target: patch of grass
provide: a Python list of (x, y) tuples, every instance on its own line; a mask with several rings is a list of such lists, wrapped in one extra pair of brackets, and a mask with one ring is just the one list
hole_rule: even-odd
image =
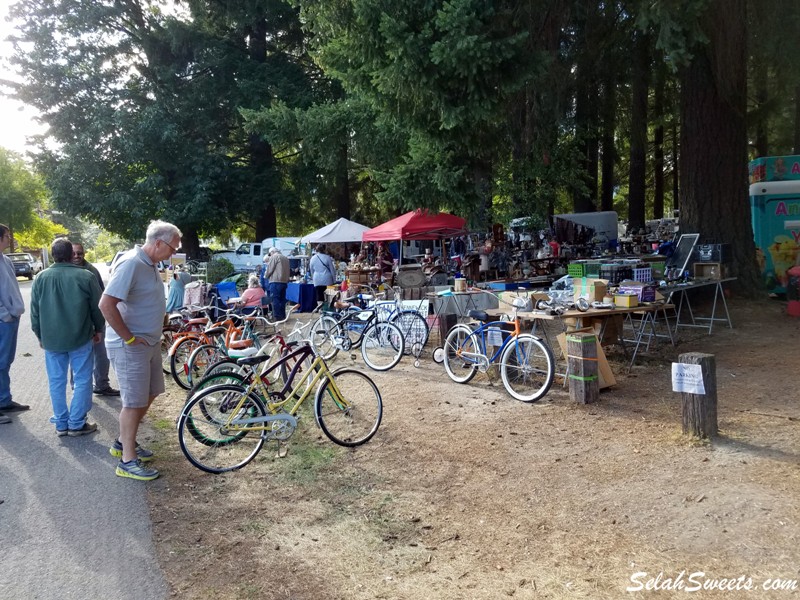
[(165, 418), (157, 418), (153, 423), (153, 428), (159, 431), (166, 431), (175, 429), (175, 424), (172, 420)]

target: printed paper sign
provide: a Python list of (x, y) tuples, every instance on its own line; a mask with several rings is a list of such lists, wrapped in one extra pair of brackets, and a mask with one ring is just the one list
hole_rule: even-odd
[(705, 391), (701, 365), (696, 364), (672, 363), (672, 387), (674, 392), (683, 392), (692, 394), (705, 395)]

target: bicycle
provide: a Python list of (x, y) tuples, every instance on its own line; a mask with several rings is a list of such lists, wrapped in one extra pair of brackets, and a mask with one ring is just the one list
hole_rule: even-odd
[[(283, 321), (272, 322), (260, 317), (269, 327), (275, 329), (275, 333), (269, 337), (253, 328), (245, 327), (242, 334), (244, 339), (233, 341), (226, 347), (223, 337), (217, 336), (216, 343), (199, 345), (192, 352), (186, 364), (186, 380), (194, 392), (201, 383), (207, 384), (208, 375), (218, 372), (244, 372), (237, 360), (250, 356), (268, 354), (272, 355), (285, 353), (292, 346), (301, 340), (302, 333), (309, 328), (310, 324), (301, 325), (298, 321), (288, 337), (289, 343), (276, 327), (287, 321), (297, 306), (292, 306)], [(252, 324), (253, 317), (245, 317), (246, 323)]]
[[(331, 372), (325, 361), (310, 345), (302, 345), (273, 364), (262, 377), (250, 375), (243, 384), (224, 384), (208, 387), (193, 396), (182, 409), (177, 425), (180, 448), (189, 462), (203, 471), (217, 473), (238, 470), (254, 459), (266, 441), (274, 440), (280, 442), (289, 439), (296, 429), (300, 406), (314, 393), (314, 414), (316, 423), (330, 440), (341, 446), (352, 447), (364, 444), (375, 435), (382, 419), (382, 398), (376, 384), (364, 373), (348, 367)], [(293, 361), (293, 365), (283, 386), (278, 390), (276, 372)], [(239, 360), (242, 365), (253, 366), (268, 357), (254, 356)], [(302, 365), (313, 357), (310, 368), (304, 370), (296, 384), (295, 379)]]
[[(394, 324), (399, 328), (403, 336), (405, 344), (405, 353), (413, 355), (415, 359), (414, 366), (418, 367), (420, 363), (419, 359), (428, 340), (430, 331), (427, 321), (419, 309), (408, 308), (402, 302), (402, 289), (398, 287), (392, 287), (394, 300), (376, 301), (379, 318)], [(427, 298), (419, 301), (418, 307), (428, 302)]]
[(191, 389), (191, 375), (188, 368), (188, 362), (194, 350), (201, 346), (210, 346), (217, 349), (235, 346), (240, 349), (252, 345), (260, 346), (259, 335), (263, 339), (267, 334), (259, 334), (254, 332), (250, 323), (259, 317), (243, 317), (237, 314), (232, 310), (228, 310), (226, 319), (215, 323), (203, 331), (192, 331), (178, 334), (169, 350), (170, 362), (170, 371), (174, 380), (181, 388)]
[(366, 302), (374, 299), (374, 295), (359, 294), (347, 299), (347, 304), (354, 301), (359, 304), (355, 306), (348, 305), (341, 313), (325, 313), (314, 324), (311, 331), (311, 344), (325, 360), (332, 360), (340, 350), (346, 351), (360, 347), (362, 356), (367, 366), (377, 371), (386, 371), (396, 366), (402, 357), (405, 350), (405, 344), (402, 332), (394, 323), (378, 320), (377, 307), (363, 307)]
[[(510, 321), (491, 321), (484, 311), (471, 310), (468, 315), (483, 324), (475, 326), (456, 324), (447, 334), (444, 346), (444, 367), (451, 379), (458, 383), (468, 383), (478, 371), (486, 372), (492, 364), (499, 361), (501, 379), (506, 391), (514, 398), (523, 402), (536, 402), (550, 390), (555, 374), (555, 365), (552, 352), (542, 340), (534, 335), (521, 333), (517, 311), (527, 306), (527, 299), (517, 298), (511, 303), (514, 318)], [(490, 346), (498, 349), (491, 353), (487, 350)]]

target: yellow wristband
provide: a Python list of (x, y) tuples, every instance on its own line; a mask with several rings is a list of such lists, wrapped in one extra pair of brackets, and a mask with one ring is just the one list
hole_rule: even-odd
[(132, 336), (128, 341), (127, 339), (124, 343), (127, 345), (128, 345), (132, 344), (135, 341), (136, 337), (134, 336)]

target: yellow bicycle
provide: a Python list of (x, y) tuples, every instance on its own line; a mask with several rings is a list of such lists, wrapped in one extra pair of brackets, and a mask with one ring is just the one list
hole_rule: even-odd
[[(365, 374), (349, 367), (331, 371), (324, 360), (308, 345), (303, 345), (283, 356), (259, 376), (252, 367), (270, 356), (255, 356), (239, 359), (239, 364), (251, 368), (242, 383), (224, 383), (203, 388), (190, 398), (181, 412), (178, 422), (178, 434), (181, 450), (193, 465), (206, 472), (219, 473), (240, 469), (254, 459), (267, 440), (285, 441), (293, 434), (297, 426), (297, 412), (308, 397), (314, 394), (314, 414), (316, 422), (326, 436), (336, 444), (351, 447), (366, 443), (376, 434), (382, 418), (382, 400), (378, 386)], [(278, 375), (290, 365), (291, 369), (285, 379)]]

